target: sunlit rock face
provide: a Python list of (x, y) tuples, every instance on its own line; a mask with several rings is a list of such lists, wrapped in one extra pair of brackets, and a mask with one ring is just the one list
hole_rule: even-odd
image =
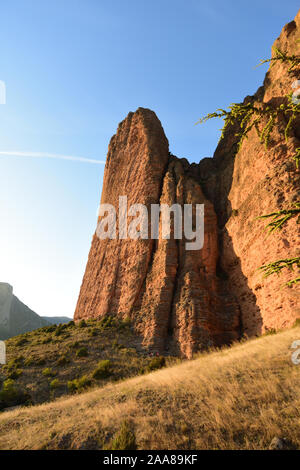
[[(160, 122), (154, 112), (140, 107), (135, 113), (130, 113), (120, 124), (109, 145), (101, 201), (118, 207), (119, 196), (127, 196), (128, 206), (137, 203), (146, 205), (150, 214), (150, 204), (204, 204), (204, 244), (202, 250), (192, 251), (186, 250), (186, 240), (162, 239), (161, 232), (158, 240), (143, 240), (119, 239), (118, 227), (115, 240), (101, 240), (94, 235), (75, 313), (75, 320), (86, 318), (99, 318), (108, 314), (123, 318), (130, 318), (143, 348), (164, 354), (168, 352), (190, 357), (197, 351), (213, 345), (227, 344), (246, 333), (250, 336), (263, 333), (266, 329), (289, 327), (300, 315), (297, 288), (280, 289), (281, 285), (291, 277), (289, 272), (263, 279), (257, 268), (261, 265), (277, 259), (297, 256), (298, 227), (294, 218), (283, 229), (267, 239), (262, 223), (256, 220), (257, 216), (278, 210), (295, 201), (299, 195), (299, 176), (292, 158), (300, 144), (300, 122), (294, 122), (289, 141), (284, 140), (284, 129), (274, 129), (269, 147), (265, 149), (254, 128), (237, 152), (236, 128), (229, 129), (217, 148), (213, 158), (205, 158), (198, 164), (191, 164), (170, 154), (167, 140)], [(253, 97), (245, 98), (257, 104), (280, 101), (291, 89), (293, 78), (288, 71), (289, 65), (276, 62), (267, 74), (264, 84)], [(274, 46), (295, 55), (300, 34), (299, 13), (294, 21), (285, 26)]]
[(0, 340), (4, 340), (10, 337), (30, 331), (48, 325), (49, 323), (34, 312), (13, 295), (13, 287), (6, 283), (0, 283)]
[(199, 183), (187, 161), (169, 155), (168, 143), (160, 122), (153, 111), (140, 108), (134, 113), (130, 113), (119, 126), (117, 134), (111, 139), (105, 171), (101, 203), (111, 203), (117, 208), (119, 195), (127, 195), (128, 206), (137, 203), (145, 204), (150, 211), (151, 204), (174, 204), (197, 203), (205, 205), (205, 232), (203, 249), (195, 252), (186, 250), (186, 240), (162, 239), (133, 240), (129, 239), (101, 240), (95, 234), (75, 314), (75, 319), (100, 317), (109, 314), (124, 318), (130, 317), (138, 334), (142, 339), (143, 346), (157, 352), (167, 350), (189, 356), (200, 348), (229, 341), (239, 336), (239, 310), (226, 285), (226, 281), (219, 279), (216, 273), (218, 256), (218, 239), (217, 219), (213, 206), (204, 196)]

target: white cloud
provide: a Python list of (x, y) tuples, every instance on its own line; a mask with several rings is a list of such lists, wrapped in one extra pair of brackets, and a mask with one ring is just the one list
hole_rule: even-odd
[(64, 160), (77, 161), (86, 163), (99, 164), (105, 164), (105, 161), (101, 160), (92, 159), (83, 157), (79, 157), (66, 155), (54, 154), (42, 152), (30, 152), (10, 151), (0, 151), (0, 156), (7, 156), (22, 157), (45, 158), (60, 159)]

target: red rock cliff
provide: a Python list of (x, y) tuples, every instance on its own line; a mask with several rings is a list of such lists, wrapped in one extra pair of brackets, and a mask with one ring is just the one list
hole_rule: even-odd
[[(144, 347), (161, 352), (167, 351), (191, 357), (193, 352), (214, 344), (220, 345), (236, 339), (244, 332), (250, 335), (262, 333), (266, 329), (290, 326), (300, 314), (296, 306), (298, 297), (296, 287), (284, 289), (279, 288), (290, 277), (289, 273), (264, 279), (256, 268), (266, 262), (297, 255), (297, 228), (295, 219), (290, 220), (283, 230), (268, 238), (263, 230), (263, 222), (255, 220), (256, 216), (283, 208), (297, 198), (299, 181), (292, 156), (300, 145), (299, 122), (294, 123), (290, 139), (286, 143), (281, 129), (275, 129), (267, 151), (253, 129), (238, 152), (234, 129), (229, 129), (219, 145), (212, 159), (204, 159), (197, 166), (169, 154), (168, 143), (160, 122), (154, 112), (140, 107), (135, 113), (129, 113), (110, 142), (105, 170), (101, 203), (108, 203), (118, 207), (118, 196), (127, 195), (129, 206), (135, 203), (143, 203), (150, 209), (151, 204), (197, 203), (205, 205), (205, 229), (203, 250), (189, 252), (185, 247), (185, 240), (164, 239), (152, 240), (100, 240), (94, 236), (75, 314), (75, 319), (100, 317), (107, 314), (130, 318)], [(267, 74), (264, 84), (253, 97), (245, 98), (254, 102), (272, 102), (280, 100), (291, 91), (291, 76), (285, 63), (276, 62)], [(290, 54), (296, 53), (297, 41), (300, 36), (300, 14), (295, 20), (287, 25), (274, 45)]]

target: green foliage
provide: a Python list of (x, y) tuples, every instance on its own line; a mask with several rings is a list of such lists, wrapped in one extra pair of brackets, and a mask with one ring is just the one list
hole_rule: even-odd
[(146, 372), (150, 372), (161, 368), (165, 366), (166, 364), (165, 357), (161, 356), (156, 356), (158, 357), (153, 358), (146, 368)]
[(17, 340), (15, 344), (17, 346), (22, 346), (28, 343), (28, 341), (26, 337), (23, 336)]
[(19, 405), (26, 403), (29, 399), (29, 395), (16, 386), (15, 382), (11, 379), (6, 379), (3, 383), (2, 387), (0, 391), (0, 409), (7, 407)]
[(272, 328), (269, 328), (268, 330), (267, 328), (263, 336), (268, 336), (273, 335), (277, 333), (276, 329)]
[(238, 216), (238, 210), (236, 209), (232, 209), (232, 214), (234, 217)]
[(87, 357), (88, 355), (88, 351), (86, 347), (81, 347), (81, 348), (77, 350), (76, 355), (78, 357)]
[(56, 372), (51, 369), (53, 368), (45, 368), (44, 370), (43, 368), (42, 374), (46, 377), (54, 377), (56, 374)]
[(21, 365), (23, 364), (24, 358), (23, 356), (17, 356), (16, 358), (12, 359), (6, 364), (6, 368), (12, 369), (11, 368), (22, 366)]
[(8, 379), (12, 379), (15, 380), (19, 378), (22, 374), (23, 373), (22, 369), (15, 368), (17, 369), (12, 369), (8, 374), (8, 376), (7, 374)]
[(297, 318), (295, 321), (294, 325), (293, 326), (293, 327), (297, 327), (300, 326), (300, 318)]
[(93, 372), (92, 377), (97, 380), (106, 378), (112, 375), (111, 364), (112, 363), (108, 360), (103, 360), (98, 363), (97, 367)]
[(70, 346), (70, 348), (75, 349), (77, 349), (81, 347), (81, 343), (78, 341), (73, 342)]
[(268, 227), (268, 232), (271, 233), (277, 230), (281, 230), (283, 226), (287, 221), (296, 216), (298, 217), (298, 222), (300, 219), (300, 203), (295, 203), (293, 208), (282, 210), (257, 217), (257, 219), (263, 219), (272, 217), (272, 221), (267, 224), (265, 228), (267, 229)]
[(79, 392), (83, 390), (91, 385), (91, 380), (85, 375), (80, 378), (78, 378), (68, 382), (67, 387), (68, 385), (68, 390), (71, 392)]
[(131, 430), (127, 421), (124, 421), (121, 425), (120, 429), (112, 441), (109, 447), (110, 450), (135, 450), (137, 449), (136, 438), (134, 432)]
[(60, 336), (64, 331), (65, 330), (67, 329), (68, 325), (69, 324), (59, 324), (56, 328), (54, 332), (55, 337), (56, 336)]
[(296, 147), (296, 152), (294, 156), (293, 155), (293, 160), (295, 160), (296, 168), (299, 169), (300, 161), (300, 147), (298, 147), (297, 149)]
[(90, 328), (88, 332), (90, 336), (94, 337), (97, 336), (98, 336), (99, 332), (100, 331), (96, 328)]
[(126, 316), (123, 320), (119, 322), (119, 328), (121, 329), (130, 328), (131, 324), (131, 320), (130, 317)]
[(52, 326), (44, 327), (43, 330), (47, 333), (51, 333), (55, 331), (56, 329), (56, 325), (50, 325)]
[(24, 362), (24, 366), (29, 366), (33, 365), (34, 361), (34, 358), (32, 356), (28, 356), (25, 360)]
[(47, 344), (51, 342), (52, 342), (52, 338), (50, 336), (45, 338), (41, 341), (41, 344)]
[[(239, 140), (238, 149), (240, 149), (245, 138), (247, 138), (250, 131), (255, 128), (261, 142), (267, 148), (270, 141), (270, 137), (275, 125), (279, 123), (279, 119), (284, 117), (287, 122), (285, 129), (285, 139), (288, 140), (291, 127), (300, 112), (300, 104), (295, 104), (292, 100), (292, 94), (287, 96), (287, 102), (276, 107), (272, 105), (264, 103), (260, 103), (256, 106), (251, 101), (246, 104), (240, 103), (234, 103), (229, 106), (229, 111), (219, 108), (216, 112), (208, 114), (197, 122), (202, 123), (214, 118), (220, 118), (224, 119), (224, 127), (223, 125), (220, 141), (224, 138), (226, 130), (231, 126), (238, 124), (240, 129), (236, 134)], [(261, 125), (262, 122), (267, 124)]]
[(85, 320), (83, 319), (78, 323), (78, 327), (81, 328), (87, 327), (87, 324)]
[[(292, 271), (293, 271), (295, 266), (299, 269), (300, 269), (300, 257), (296, 257), (294, 258), (278, 260), (272, 263), (267, 264), (260, 267), (259, 270), (263, 271), (263, 277), (267, 277), (275, 273), (278, 275), (281, 273), (282, 269), (286, 268)], [(285, 285), (290, 286), (299, 282), (300, 281), (300, 277), (298, 277), (286, 283)]]
[(55, 378), (57, 379), (53, 379), (50, 383), (50, 389), (53, 390), (59, 388), (61, 386), (61, 382), (60, 384), (59, 379)]
[(268, 59), (262, 60), (261, 59), (258, 65), (258, 66), (262, 65), (266, 63), (271, 63), (270, 67), (272, 67), (278, 61), (282, 63), (288, 62), (290, 65), (288, 71), (288, 72), (292, 72), (300, 63), (300, 56), (295, 54), (289, 55), (286, 53), (275, 47), (273, 47), (274, 53), (274, 57)]
[(56, 363), (57, 366), (63, 366), (69, 363), (70, 361), (70, 359), (66, 356), (68, 355), (64, 354), (62, 355), (58, 358), (58, 359)]
[(105, 329), (112, 328), (116, 327), (117, 326), (117, 322), (116, 318), (110, 315), (106, 315), (101, 319), (99, 323), (101, 327)]
[(35, 361), (35, 364), (38, 366), (44, 365), (46, 362), (45, 358), (43, 357), (39, 357), (41, 358), (37, 358)]

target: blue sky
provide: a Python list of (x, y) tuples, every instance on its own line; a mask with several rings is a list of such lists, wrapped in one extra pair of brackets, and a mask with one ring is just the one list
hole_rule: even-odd
[(12, 283), (17, 296), (41, 315), (73, 315), (96, 221), (96, 213), (100, 198), (104, 165), (67, 160), (48, 159), (9, 155), (3, 153), (30, 152), (67, 155), (105, 161), (108, 143), (119, 123), (128, 113), (140, 106), (152, 108), (161, 120), (173, 153), (197, 162), (203, 157), (212, 155), (219, 137), (220, 121), (196, 127), (195, 122), (204, 114), (253, 94), (262, 83), (266, 67), (253, 68), (261, 58), (269, 58), (272, 44), (285, 24), (293, 19), (299, 8), (299, 1), (264, 0), (248, 2), (209, 0), (27, 0), (11, 0), (1, 4), (0, 57), (0, 79), (6, 82), (7, 103), (0, 106), (0, 229), (0, 281)]

